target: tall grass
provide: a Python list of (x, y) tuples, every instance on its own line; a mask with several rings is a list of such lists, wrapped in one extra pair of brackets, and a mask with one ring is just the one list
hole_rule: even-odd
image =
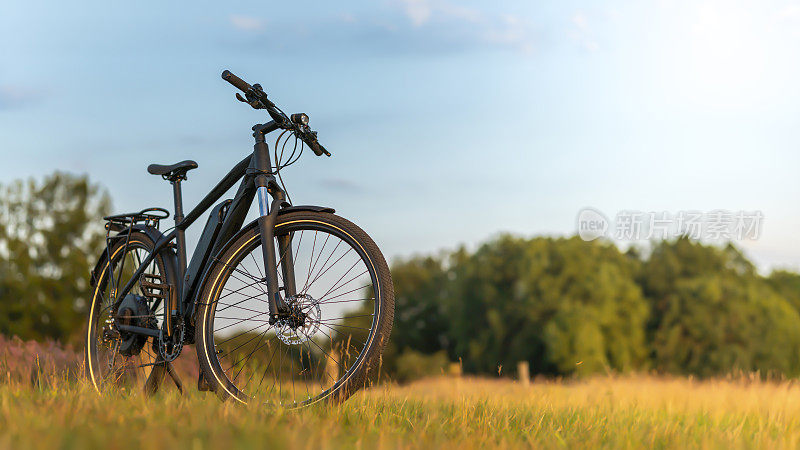
[[(405, 386), (385, 385), (360, 393), (343, 405), (317, 407), (295, 412), (221, 402), (212, 394), (193, 391), (194, 379), (183, 379), (189, 391), (182, 397), (173, 387), (151, 399), (113, 394), (98, 396), (65, 361), (79, 354), (71, 350), (57, 358), (42, 352), (35, 358), (9, 360), (7, 347), (0, 380), (0, 449), (40, 448), (191, 449), (288, 448), (475, 448), (570, 447), (655, 448), (767, 448), (800, 446), (800, 385), (793, 380), (761, 381), (757, 376), (701, 381), (647, 376), (601, 377), (575, 381), (537, 381), (527, 387), (506, 379), (439, 378), (419, 381)], [(36, 369), (40, 381), (32, 382), (24, 365), (36, 361), (52, 364), (50, 372)], [(26, 344), (16, 341), (13, 345), (30, 351)], [(191, 366), (190, 358), (182, 357), (187, 366)]]
[(297, 412), (264, 409), (256, 405), (242, 406), (220, 402), (211, 394), (191, 392), (182, 397), (173, 390), (151, 399), (113, 395), (97, 396), (88, 386), (81, 382), (41, 387), (24, 386), (13, 382), (0, 385), (0, 448), (145, 448), (152, 449), (199, 448), (238, 449), (270, 446), (279, 448), (402, 447), (418, 448), (549, 447), (681, 448), (796, 447), (800, 444), (800, 386), (792, 382), (769, 382), (738, 380), (697, 381), (641, 377), (605, 377), (576, 382), (536, 382), (527, 388), (507, 380), (456, 379), (445, 378), (420, 381), (407, 386), (384, 386), (359, 394), (341, 406), (323, 406)]

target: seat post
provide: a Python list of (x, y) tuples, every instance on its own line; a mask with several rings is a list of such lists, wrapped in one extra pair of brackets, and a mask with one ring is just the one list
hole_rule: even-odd
[[(186, 248), (185, 235), (185, 231), (179, 228), (176, 228), (177, 245), (179, 265), (178, 269), (179, 271), (178, 278), (182, 286), (187, 264)], [(184, 219), (182, 204), (181, 177), (170, 180), (173, 187), (174, 202), (175, 208), (174, 218), (176, 226)]]

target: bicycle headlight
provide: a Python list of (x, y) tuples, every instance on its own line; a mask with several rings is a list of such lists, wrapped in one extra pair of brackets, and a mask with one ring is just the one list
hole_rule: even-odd
[(309, 117), (307, 114), (303, 113), (296, 113), (291, 115), (291, 121), (296, 124), (300, 125), (304, 125), (304, 126), (309, 124)]

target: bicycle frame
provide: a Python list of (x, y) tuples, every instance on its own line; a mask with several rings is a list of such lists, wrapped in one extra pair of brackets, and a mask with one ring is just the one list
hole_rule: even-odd
[[(253, 153), (242, 160), (183, 218), (182, 213), (182, 200), (179, 183), (174, 190), (176, 227), (155, 244), (155, 248), (141, 263), (125, 286), (115, 294), (116, 298), (113, 307), (115, 315), (121, 303), (156, 255), (175, 241), (178, 258), (177, 304), (169, 306), (170, 312), (165, 315), (165, 331), (170, 335), (172, 331), (171, 319), (173, 315), (179, 320), (184, 320), (192, 312), (193, 300), (202, 284), (202, 279), (210, 262), (228, 240), (241, 230), (252, 200), (257, 196), (259, 205), (259, 223), (265, 267), (265, 279), (267, 287), (270, 323), (274, 323), (286, 309), (284, 301), (279, 292), (277, 272), (280, 263), (284, 285), (284, 292), (287, 297), (296, 294), (293, 258), (289, 235), (278, 236), (278, 250), (282, 258), (276, 263), (274, 228), (278, 213), (290, 206), (272, 171), (272, 164), (265, 135), (281, 127), (274, 121), (252, 127), (255, 140)], [(200, 241), (194, 252), (203, 256), (193, 260), (187, 268), (186, 255), (185, 230), (210, 208), (241, 178), (241, 183), (235, 196), (230, 202), (215, 238)], [(159, 335), (148, 329), (119, 324), (118, 328), (131, 333), (153, 336)], [(303, 207), (321, 210), (328, 208)], [(267, 199), (268, 195), (273, 199), (270, 203)]]

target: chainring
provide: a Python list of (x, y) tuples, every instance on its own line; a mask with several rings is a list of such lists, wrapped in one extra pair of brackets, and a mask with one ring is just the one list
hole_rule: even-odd
[(176, 359), (181, 353), (185, 339), (185, 325), (182, 320), (179, 320), (173, 334), (169, 337), (165, 336), (163, 328), (159, 331), (159, 338), (158, 353), (164, 362), (170, 362)]

